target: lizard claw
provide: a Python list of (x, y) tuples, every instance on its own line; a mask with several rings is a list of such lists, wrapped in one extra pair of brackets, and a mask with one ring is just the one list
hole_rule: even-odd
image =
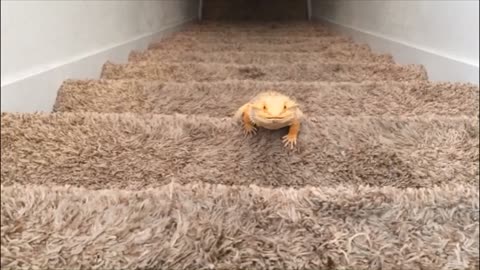
[(244, 135), (247, 136), (251, 135), (256, 134), (256, 128), (252, 125), (244, 125)]
[(294, 145), (295, 147), (297, 143), (297, 137), (295, 136), (289, 135), (285, 135), (282, 139), (283, 142), (285, 147), (290, 147), (290, 149), (293, 149)]

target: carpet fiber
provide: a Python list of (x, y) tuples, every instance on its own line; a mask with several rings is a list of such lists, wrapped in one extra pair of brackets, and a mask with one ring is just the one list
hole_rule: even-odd
[(170, 184), (157, 189), (148, 189), (136, 192), (120, 190), (93, 190), (62, 187), (29, 186), (27, 190), (21, 185), (2, 186), (2, 238), (10, 239), (8, 247), (2, 250), (2, 264), (16, 269), (30, 265), (44, 266), (51, 265), (68, 269), (79, 268), (92, 269), (337, 269), (392, 269), (421, 269), (436, 269), (440, 265), (452, 269), (473, 268), (478, 254), (478, 242), (473, 237), (478, 234), (478, 190), (466, 185), (449, 185), (427, 189), (406, 189), (352, 186), (340, 184), (333, 188), (305, 187), (298, 190), (200, 184), (187, 185)]
[(320, 61), (324, 63), (353, 62), (380, 62), (393, 63), (393, 58), (389, 55), (382, 55), (372, 54), (370, 51), (361, 49), (357, 50), (340, 51), (335, 48), (330, 48), (317, 52), (291, 52), (245, 51), (241, 52), (237, 51), (201, 52), (193, 51), (190, 49), (161, 50), (157, 48), (156, 50), (138, 51), (132, 51), (129, 56), (130, 62), (139, 62), (149, 60), (158, 62), (161, 61), (174, 63), (175, 62), (223, 63), (226, 64), (237, 64), (241, 65), (256, 64), (270, 64), (285, 64), (318, 62)]
[(299, 63), (287, 65), (274, 64), (266, 65), (238, 65), (230, 64), (189, 62), (177, 63), (156, 62), (147, 60), (147, 61), (123, 64), (114, 64), (110, 62), (105, 63), (102, 73), (102, 79), (139, 79), (184, 82), (197, 81), (239, 80), (252, 79), (266, 81), (304, 81), (359, 82), (370, 80), (381, 80), (402, 81), (427, 80), (426, 70), (421, 66), (412, 65), (404, 66), (393, 64), (373, 63)]
[[(396, 64), (390, 55), (377, 54), (364, 44), (357, 44), (321, 25), (310, 23), (233, 23), (203, 22), (152, 45), (145, 52), (133, 51), (127, 64), (106, 62), (100, 79), (68, 79), (61, 85), (52, 113), (1, 113), (1, 269), (368, 269), (479, 269), (479, 87), (468, 83), (430, 82), (423, 66)], [(275, 131), (261, 130), (253, 137), (244, 137), (238, 119), (232, 118), (236, 109), (258, 93), (267, 90), (276, 90), (295, 98), (305, 115), (296, 149), (284, 148), (281, 139), (287, 129)]]

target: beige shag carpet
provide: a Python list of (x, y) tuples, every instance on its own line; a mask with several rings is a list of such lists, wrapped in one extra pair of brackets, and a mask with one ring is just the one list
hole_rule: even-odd
[(380, 54), (373, 54), (367, 50), (361, 50), (339, 51), (334, 48), (330, 48), (317, 52), (294, 52), (242, 51), (221, 51), (213, 53), (207, 51), (205, 53), (194, 51), (190, 49), (182, 49), (178, 48), (174, 50), (161, 49), (142, 51), (132, 51), (129, 56), (130, 62), (139, 62), (149, 60), (157, 62), (171, 62), (169, 63), (182, 62), (215, 63), (247, 65), (252, 64), (262, 65), (267, 64), (271, 65), (276, 64), (310, 63), (323, 62), (321, 63), (355, 62), (359, 62), (363, 61), (372, 63), (379, 62), (393, 63), (392, 55)]
[[(144, 52), (132, 51), (127, 64), (105, 63), (99, 80), (66, 80), (60, 88), (52, 113), (1, 113), (1, 269), (368, 269), (479, 269), (479, 86), (465, 83), (430, 82), (423, 66), (396, 64), (390, 55), (377, 54), (364, 44), (357, 44), (321, 25), (310, 23), (234, 23), (202, 22), (152, 45)], [(273, 89), (289, 95), (299, 102), (307, 118), (301, 129), (298, 148), (291, 150), (284, 148), (281, 139), (287, 130), (269, 131), (261, 130), (256, 136), (245, 138), (233, 114), (238, 107), (259, 92)]]
[(261, 65), (255, 64), (246, 65), (215, 63), (207, 63), (187, 62), (175, 63), (161, 62), (147, 60), (146, 61), (123, 64), (105, 63), (101, 74), (103, 79), (133, 79), (156, 80), (167, 82), (185, 82), (198, 81), (202, 82), (211, 81), (253, 79), (263, 81), (304, 81), (309, 82), (318, 81), (341, 82), (361, 82), (370, 80), (377, 81), (424, 81), (428, 79), (424, 67), (416, 65), (401, 65), (385, 63), (351, 63), (325, 63), (321, 62), (309, 63), (279, 64), (265, 64)]

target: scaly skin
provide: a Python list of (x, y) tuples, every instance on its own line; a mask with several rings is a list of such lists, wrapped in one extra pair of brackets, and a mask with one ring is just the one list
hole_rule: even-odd
[(289, 133), (282, 138), (285, 147), (289, 147), (292, 149), (297, 144), (297, 140), (301, 124), (301, 119), (303, 115), (296, 102), (289, 97), (274, 91), (269, 91), (267, 92), (263, 92), (254, 97), (252, 100), (240, 107), (237, 111), (236, 116), (241, 119), (243, 125), (244, 133), (247, 135), (251, 135), (256, 133), (256, 126), (274, 130), (289, 126)]

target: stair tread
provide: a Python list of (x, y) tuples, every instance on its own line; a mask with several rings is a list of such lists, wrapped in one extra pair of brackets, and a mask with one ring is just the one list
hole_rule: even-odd
[[(379, 254), (402, 254), (402, 256), (382, 256), (382, 266), (386, 268), (401, 266), (408, 269), (418, 269), (418, 261), (405, 259), (421, 254), (429, 257), (422, 264), (422, 268), (439, 269), (457, 255), (455, 246), (464, 243), (466, 249), (475, 244), (454, 236), (478, 235), (478, 227), (472, 226), (478, 221), (479, 193), (475, 187), (451, 184), (426, 190), (368, 187), (355, 188), (345, 185), (334, 188), (272, 189), (257, 187), (234, 187), (197, 183), (185, 186), (174, 184), (157, 189), (148, 189), (140, 192), (119, 190), (105, 190), (97, 191), (67, 187), (25, 186), (17, 185), (9, 187), (2, 186), (2, 234), (12, 237), (21, 235), (21, 240), (2, 243), (2, 261), (18, 268), (26, 261), (45, 268), (65, 269), (98, 264), (96, 253), (102, 258), (102, 268), (197, 269), (213, 265), (220, 269), (237, 269), (241, 263), (251, 269), (265, 269), (258, 262), (260, 255), (272, 268), (290, 269), (303, 265), (307, 270), (330, 267), (364, 269), (370, 268), (372, 259)], [(461, 256), (465, 262), (475, 261), (475, 253), (466, 252)], [(445, 245), (431, 245), (431, 239), (442, 239), (450, 242)], [(49, 245), (39, 240), (39, 231), (46, 238), (48, 233)], [(99, 245), (110, 253), (106, 256), (98, 249)], [(58, 249), (66, 260), (57, 260)]]
[(259, 92), (275, 89), (297, 100), (306, 115), (321, 116), (337, 115), (341, 116), (358, 115), (368, 115), (375, 116), (390, 115), (411, 116), (427, 114), (448, 115), (462, 115), (477, 116), (479, 108), (479, 89), (476, 85), (464, 83), (414, 82), (374, 82), (352, 83), (331, 83), (279, 82), (237, 81), (179, 83), (145, 82), (141, 80), (68, 80), (60, 87), (55, 105), (55, 111), (72, 112), (89, 112), (124, 113), (152, 113), (161, 114), (176, 113), (219, 116), (230, 116), (238, 108)]
[[(41, 184), (65, 184), (86, 186), (97, 189), (106, 188), (119, 188), (134, 189), (160, 186), (172, 181), (184, 184), (195, 180), (213, 183), (270, 186), (333, 186), (341, 183), (410, 188), (431, 186), (449, 183), (474, 183), (478, 181), (479, 135), (477, 117), (444, 117), (440, 116), (422, 117), (310, 117), (303, 122), (299, 137), (298, 147), (294, 150), (285, 149), (280, 138), (286, 134), (286, 129), (271, 131), (260, 129), (257, 135), (249, 138), (244, 137), (239, 121), (229, 118), (186, 115), (157, 115), (74, 113), (34, 114), (3, 113), (1, 122), (2, 138), (2, 155), (1, 174), (2, 184), (22, 183)], [(123, 182), (111, 181), (117, 178)]]
[(425, 68), (420, 65), (403, 65), (379, 63), (326, 63), (284, 64), (244, 65), (190, 62), (178, 63), (170, 63), (145, 61), (125, 64), (114, 64), (110, 62), (104, 63), (101, 78), (106, 79), (140, 79), (184, 82), (193, 81), (212, 81), (240, 79), (255, 79), (261, 81), (304, 81), (359, 82), (367, 80), (374, 81), (382, 80), (403, 81), (424, 80), (428, 79)]

